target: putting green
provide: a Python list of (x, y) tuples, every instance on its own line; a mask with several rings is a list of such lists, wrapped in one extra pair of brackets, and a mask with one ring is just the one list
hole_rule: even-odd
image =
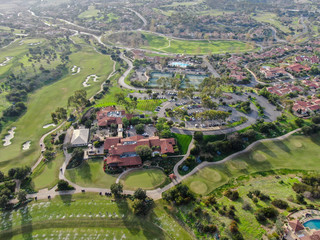
[[(206, 194), (208, 194), (217, 188), (228, 182), (230, 179), (235, 178), (253, 173), (281, 169), (304, 170), (320, 171), (319, 159), (320, 151), (320, 134), (316, 134), (311, 136), (295, 135), (289, 137), (281, 141), (271, 141), (260, 143), (253, 149), (248, 152), (239, 155), (231, 160), (227, 161), (227, 162), (205, 168), (184, 180), (184, 183), (191, 187), (191, 183), (199, 181), (205, 183), (208, 188)], [(219, 182), (209, 180), (207, 172), (211, 173), (206, 169), (209, 169), (218, 172), (222, 178)], [(195, 183), (192, 185), (194, 192), (200, 192), (196, 189)]]
[(204, 178), (208, 180), (213, 182), (217, 182), (221, 181), (222, 177), (220, 173), (219, 172), (214, 170), (214, 169), (209, 168), (205, 168), (201, 170), (201, 173)]
[(257, 151), (253, 153), (252, 156), (255, 161), (259, 162), (263, 162), (267, 160), (267, 158), (263, 152), (261, 151)]
[(190, 189), (194, 192), (198, 194), (204, 194), (206, 193), (208, 189), (207, 185), (203, 182), (199, 181), (195, 181), (190, 184)]
[(167, 177), (163, 172), (162, 170), (158, 169), (143, 169), (139, 170), (135, 170), (131, 172), (128, 173), (121, 181), (124, 186), (125, 190), (126, 189), (134, 190), (138, 188), (147, 189), (154, 189), (158, 187), (165, 181)]

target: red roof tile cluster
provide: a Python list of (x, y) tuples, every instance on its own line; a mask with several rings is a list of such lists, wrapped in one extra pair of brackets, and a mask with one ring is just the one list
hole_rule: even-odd
[(141, 145), (145, 145), (154, 148), (162, 154), (174, 153), (174, 148), (172, 147), (176, 144), (174, 138), (165, 139), (161, 139), (157, 136), (146, 138), (140, 135), (138, 135), (131, 137), (122, 139), (118, 138), (106, 138), (104, 145), (104, 149), (109, 151), (109, 155), (106, 160), (108, 165), (110, 164), (119, 166), (126, 166), (141, 165), (141, 158), (138, 156), (136, 156), (136, 147)]
[(320, 240), (320, 231), (316, 231), (312, 233), (312, 235), (308, 236), (310, 235), (305, 235), (298, 238), (301, 240)]
[(293, 111), (298, 113), (301, 114), (305, 114), (309, 112), (319, 111), (320, 109), (320, 99), (314, 98), (310, 99), (312, 100), (306, 101), (296, 101), (293, 106), (292, 109)]
[(300, 221), (296, 219), (297, 220), (289, 221), (289, 225), (293, 230), (293, 231), (297, 232), (303, 230), (304, 230), (304, 226), (300, 223)]
[(303, 91), (303, 88), (299, 86), (296, 86), (290, 83), (286, 83), (282, 84), (277, 84), (271, 87), (268, 87), (267, 90), (271, 93), (275, 94), (279, 96), (282, 96), (296, 91), (301, 92)]
[(283, 75), (289, 74), (282, 68), (278, 67), (274, 67), (272, 68), (268, 66), (264, 66), (260, 68), (260, 72), (264, 74), (266, 78), (270, 79), (273, 78)]
[(122, 124), (122, 118), (125, 117), (129, 120), (134, 116), (131, 114), (126, 114), (124, 110), (118, 111), (117, 111), (115, 107), (109, 106), (111, 107), (108, 107), (104, 108), (97, 112), (97, 116), (98, 126), (101, 127), (106, 127), (112, 125), (110, 124), (115, 124), (117, 125)]
[(308, 80), (303, 80), (302, 83), (311, 88), (318, 89), (320, 86), (320, 80), (318, 79), (316, 79), (312, 81)]
[(304, 71), (310, 71), (311, 68), (300, 64), (298, 63), (294, 64), (293, 64), (287, 67), (288, 70), (299, 73), (299, 72)]
[(319, 58), (315, 55), (311, 56), (313, 57), (305, 56), (296, 56), (295, 61), (298, 62), (302, 62), (307, 61), (313, 63), (311, 64), (318, 63), (319, 63)]

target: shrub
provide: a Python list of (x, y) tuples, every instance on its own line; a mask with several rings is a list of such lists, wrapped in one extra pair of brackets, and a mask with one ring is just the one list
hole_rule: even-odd
[(287, 202), (283, 200), (279, 199), (276, 199), (271, 202), (273, 206), (274, 204), (274, 206), (279, 208), (282, 209), (287, 209), (289, 206)]
[(237, 190), (231, 191), (232, 190), (228, 190), (223, 194), (230, 199), (230, 200), (235, 201), (239, 199), (239, 194)]

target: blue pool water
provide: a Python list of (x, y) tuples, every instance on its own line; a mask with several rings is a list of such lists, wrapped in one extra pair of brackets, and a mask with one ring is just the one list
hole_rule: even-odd
[(180, 62), (172, 62), (171, 61), (170, 66), (177, 67), (185, 68), (191, 65), (186, 63)]
[(309, 227), (307, 228), (319, 230), (320, 228), (320, 220), (316, 219), (308, 221), (303, 224), (304, 226), (305, 227)]

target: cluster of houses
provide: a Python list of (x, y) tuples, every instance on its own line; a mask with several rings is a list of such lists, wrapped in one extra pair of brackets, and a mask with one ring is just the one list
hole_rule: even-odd
[(129, 121), (133, 116), (132, 114), (128, 114), (123, 110), (118, 110), (114, 107), (109, 106), (100, 110), (96, 114), (96, 118), (99, 129), (106, 129), (112, 127), (116, 128), (119, 136), (111, 137), (105, 137), (103, 145), (100, 147), (96, 148), (89, 143), (90, 135), (89, 129), (75, 129), (72, 134), (71, 145), (73, 147), (82, 147), (86, 146), (90, 147), (85, 152), (85, 156), (89, 157), (98, 156), (106, 156), (105, 162), (108, 167), (112, 169), (125, 168), (138, 167), (142, 165), (142, 158), (137, 154), (136, 149), (139, 146), (144, 145), (150, 147), (153, 156), (167, 154), (174, 154), (175, 152), (174, 147), (176, 146), (176, 142), (174, 138), (169, 138), (163, 139), (157, 136), (146, 137), (139, 135), (123, 138), (123, 118), (126, 117)]
[(300, 56), (296, 56), (295, 59), (295, 61), (299, 63), (304, 62), (309, 62), (313, 64), (316, 64), (320, 62), (318, 56), (314, 55), (310, 57), (309, 56), (301, 55)]
[(239, 62), (243, 61), (244, 60), (242, 56), (238, 56), (234, 55), (227, 59), (228, 60), (221, 63), (221, 64), (225, 66), (227, 69), (231, 69), (230, 70), (229, 78), (236, 80), (238, 82), (240, 82), (248, 78), (248, 72), (243, 70), (242, 68), (238, 66)]
[(287, 73), (283, 68), (277, 67), (263, 66), (260, 68), (260, 72), (264, 75), (266, 79), (273, 79), (277, 77), (281, 77), (285, 75), (288, 75), (288, 71)]
[(312, 230), (306, 229), (300, 221), (296, 219), (296, 220), (289, 221), (288, 224), (286, 231), (285, 239), (290, 240), (320, 240), (320, 231), (318, 230)]
[(309, 116), (315, 113), (319, 112), (320, 108), (320, 99), (316, 98), (318, 97), (313, 96), (310, 100), (302, 101), (297, 101), (294, 103), (292, 108), (293, 112), (300, 116)]
[(267, 87), (267, 91), (268, 91), (273, 94), (275, 94), (279, 96), (283, 96), (293, 92), (303, 92), (303, 88), (290, 83), (284, 83), (280, 84), (276, 84), (270, 87)]

